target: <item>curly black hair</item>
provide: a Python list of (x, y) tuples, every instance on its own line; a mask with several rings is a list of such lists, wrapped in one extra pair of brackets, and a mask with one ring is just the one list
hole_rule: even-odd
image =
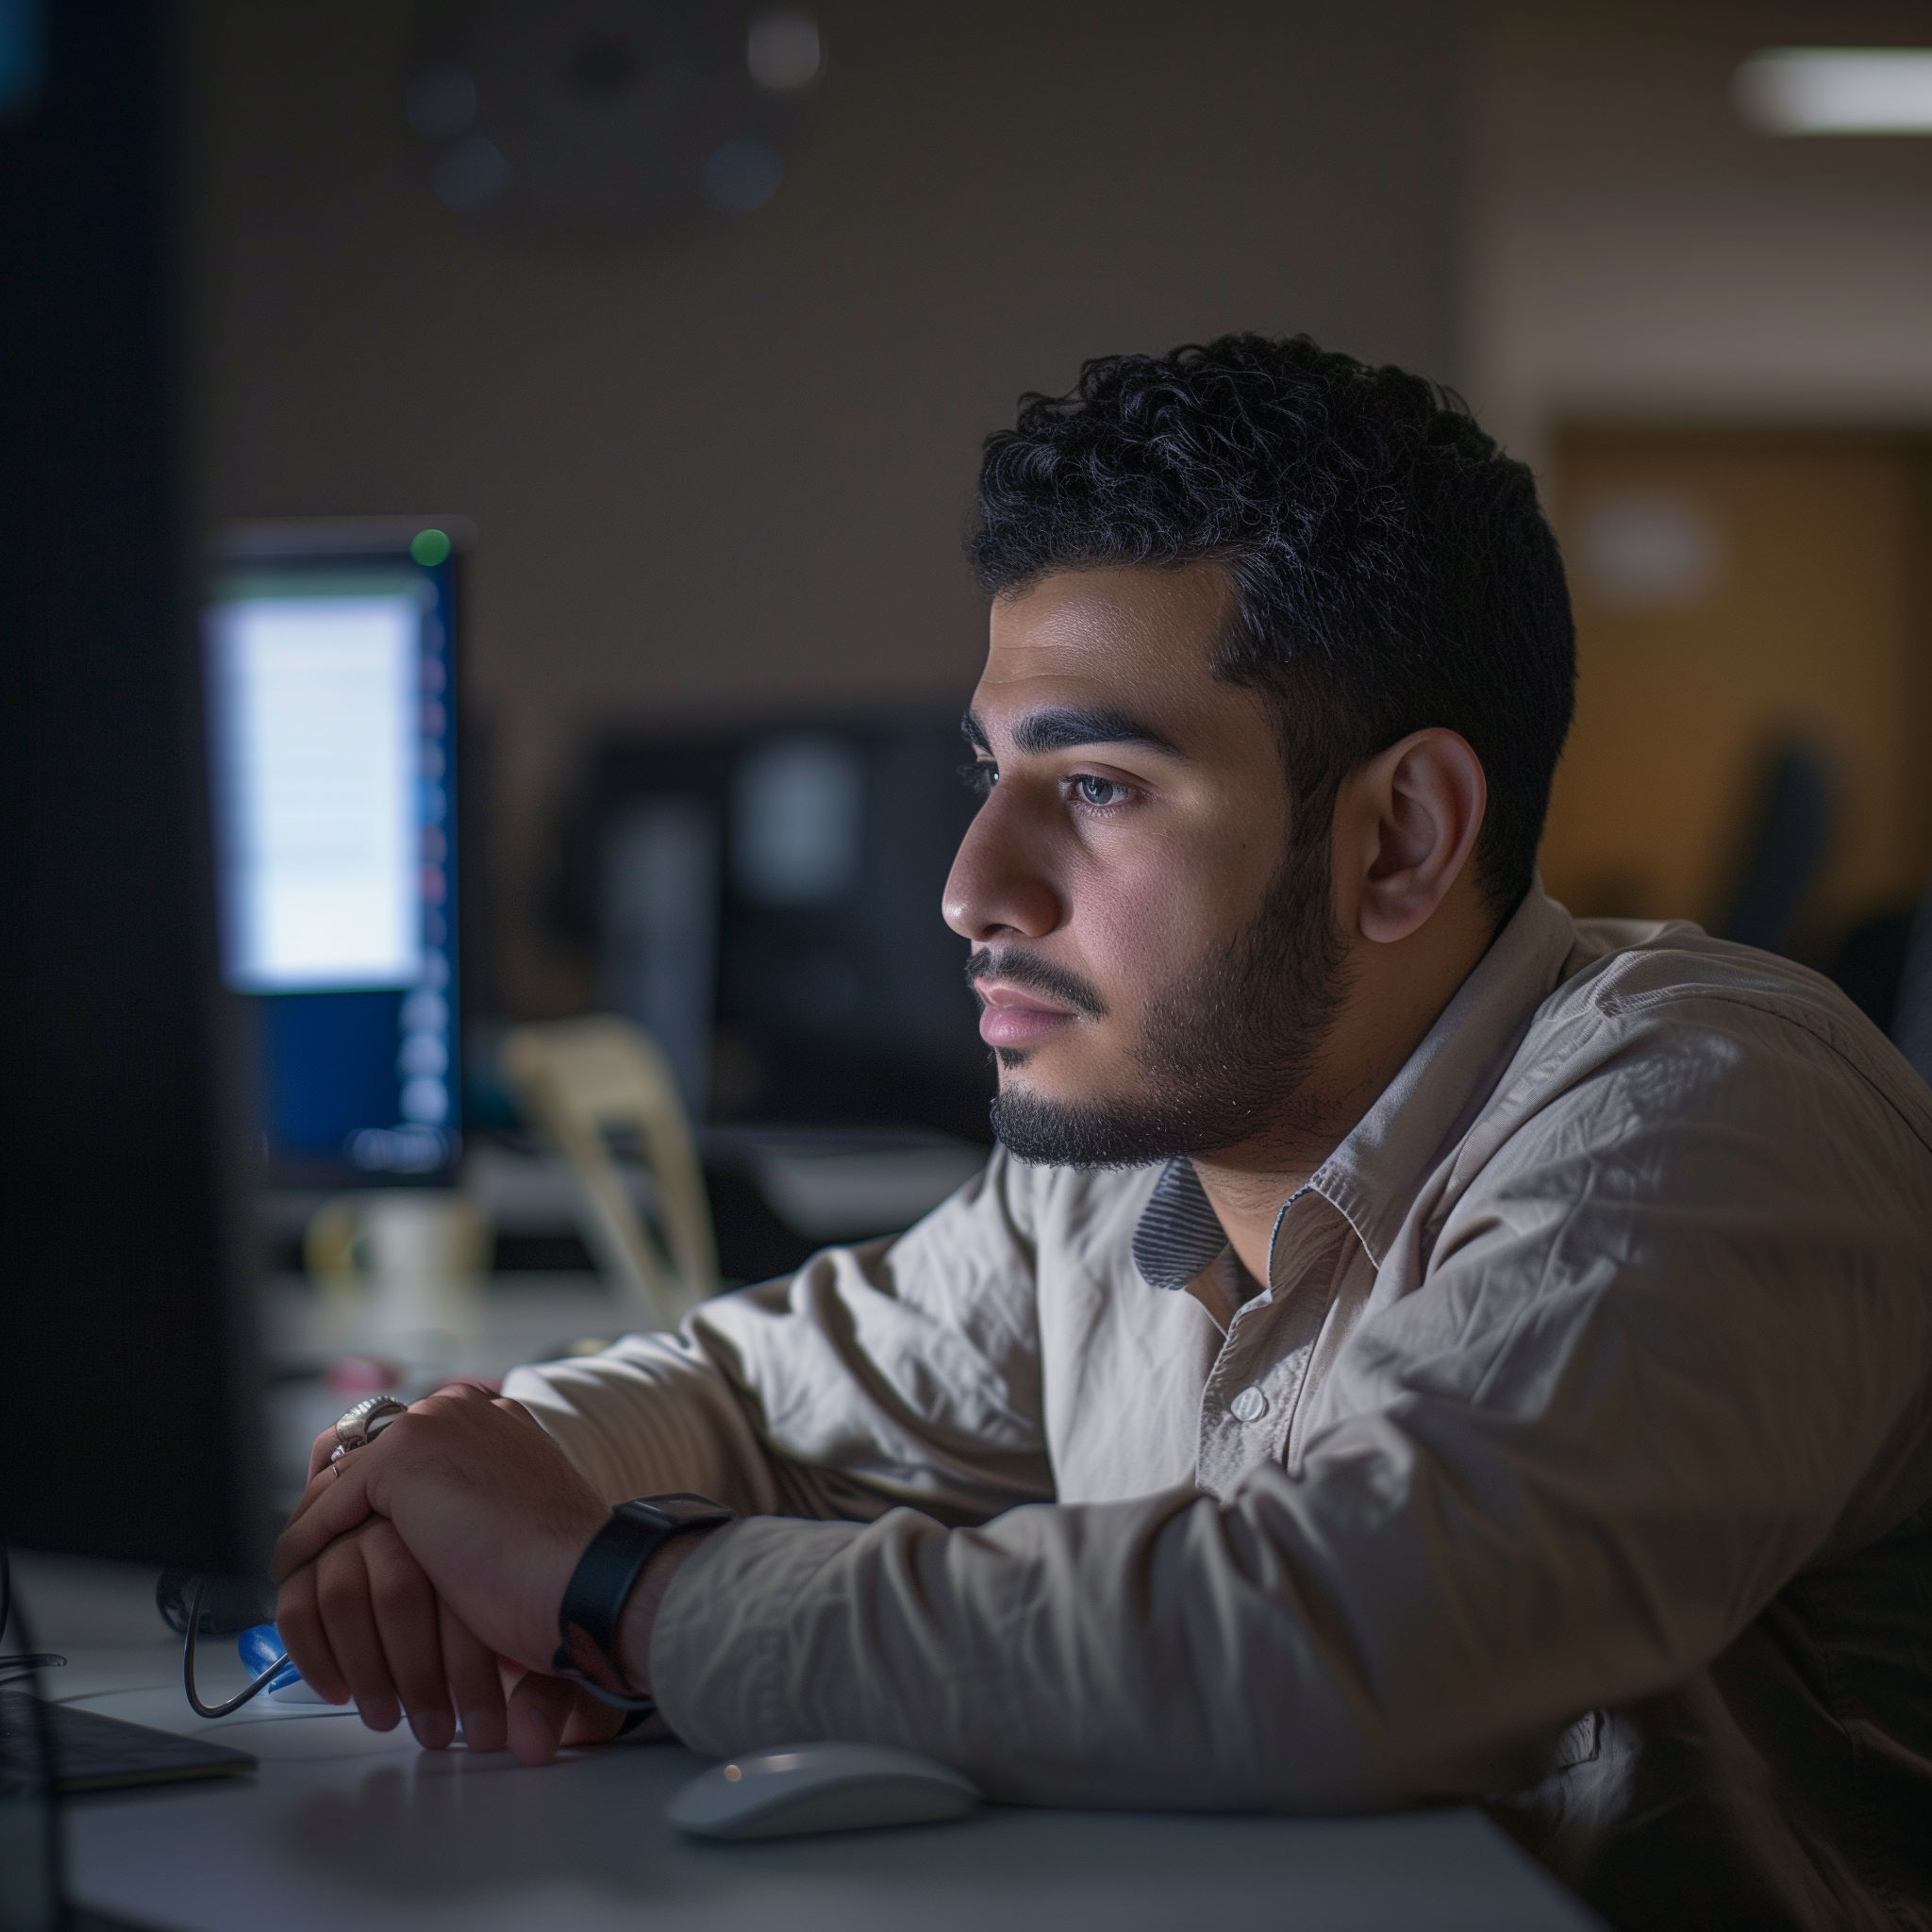
[(1016, 426), (986, 441), (970, 555), (976, 577), (994, 595), (1017, 591), (1058, 569), (1221, 561), (1232, 575), (1238, 617), (1221, 649), (1221, 675), (1274, 691), (1298, 823), (1324, 833), (1342, 776), (1409, 732), (1436, 724), (1458, 731), (1478, 754), (1489, 784), (1489, 808), (1477, 848), (1478, 877), (1500, 919), (1528, 889), (1554, 773), (1574, 712), (1574, 633), (1561, 559), (1527, 467), (1505, 456), (1455, 394), (1396, 367), (1373, 368), (1301, 336), (1283, 341), (1242, 333), (1154, 356), (1112, 356), (1087, 362), (1067, 396), (1024, 395)]

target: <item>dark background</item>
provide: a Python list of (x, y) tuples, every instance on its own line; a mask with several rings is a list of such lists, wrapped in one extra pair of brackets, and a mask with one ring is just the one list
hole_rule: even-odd
[(403, 120), (413, 12), (377, 0), (315, 7), (215, 0), (182, 14), (206, 512), (219, 518), (464, 512), (478, 525), (471, 593), (472, 773), (487, 776), (491, 958), (471, 961), (471, 991), (518, 1017), (579, 1010), (596, 1001), (595, 963), (554, 920), (556, 828), (592, 743), (796, 712), (958, 710), (975, 675), (985, 622), (959, 555), (979, 442), (1027, 390), (1065, 390), (1086, 356), (1169, 347), (1227, 329), (1303, 330), (1360, 355), (1452, 374), (1462, 84), (1457, 9), (1427, 0), (1238, 0), (1181, 9), (1142, 0), (945, 8), (841, 0), (817, 8), (827, 60), (778, 192), (764, 208), (679, 235), (598, 239), (501, 229), (440, 205)]

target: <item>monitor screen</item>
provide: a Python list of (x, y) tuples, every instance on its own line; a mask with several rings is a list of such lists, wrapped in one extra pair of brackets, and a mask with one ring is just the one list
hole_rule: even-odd
[(225, 977), (256, 1012), (260, 1127), (273, 1180), (291, 1187), (446, 1176), (459, 1152), (456, 813), (455, 547), (445, 530), (411, 527), (380, 545), (366, 531), (332, 555), (315, 531), (253, 532), (223, 557), (205, 614)]

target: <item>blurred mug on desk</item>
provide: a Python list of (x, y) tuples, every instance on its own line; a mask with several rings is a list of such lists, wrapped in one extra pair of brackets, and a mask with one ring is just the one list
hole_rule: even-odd
[(425, 1382), (459, 1367), (475, 1329), (482, 1280), (489, 1257), (489, 1227), (472, 1197), (454, 1190), (388, 1189), (349, 1193), (325, 1203), (311, 1218), (305, 1236), (304, 1261), (328, 1309), (331, 1338), (343, 1350), (364, 1351), (396, 1361), (410, 1382)]

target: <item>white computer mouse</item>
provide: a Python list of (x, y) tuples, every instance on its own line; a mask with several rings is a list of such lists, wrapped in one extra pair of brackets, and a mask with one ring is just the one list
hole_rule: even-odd
[(947, 1766), (898, 1748), (865, 1743), (816, 1742), (761, 1749), (712, 1767), (689, 1783), (667, 1808), (667, 1819), (689, 1833), (719, 1839), (741, 1840), (946, 1821), (963, 1817), (977, 1807), (982, 1795), (971, 1781)]

